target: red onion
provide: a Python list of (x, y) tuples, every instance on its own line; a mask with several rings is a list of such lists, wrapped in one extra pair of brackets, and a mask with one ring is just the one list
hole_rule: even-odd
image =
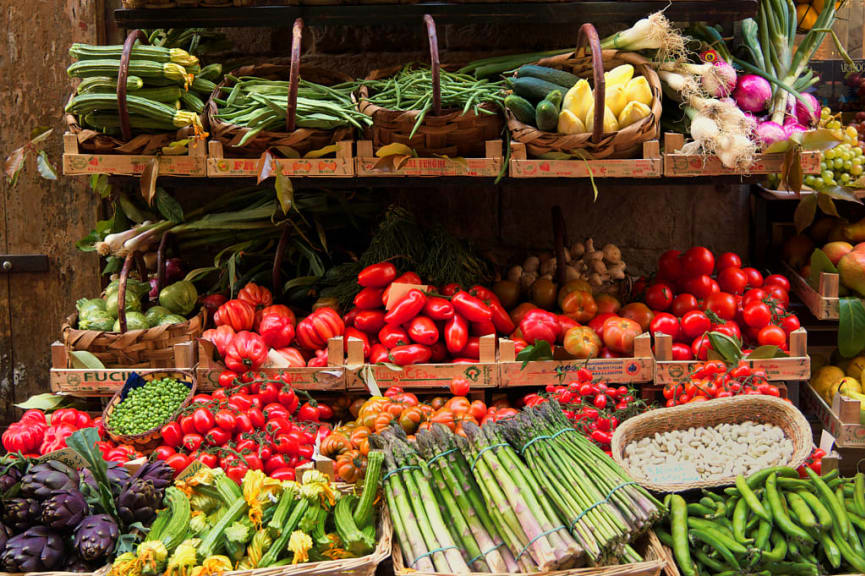
[(794, 114), (799, 124), (808, 127), (812, 127), (817, 125), (820, 118), (821, 108), (819, 103), (815, 97), (809, 93), (802, 93), (801, 96), (811, 104), (811, 111), (797, 99), (794, 106)]
[(155, 275), (150, 277), (148, 281), (150, 286), (150, 290), (148, 295), (149, 299), (153, 300), (157, 299), (159, 294), (158, 285), (158, 280)]
[(756, 130), (757, 137), (761, 144), (763, 149), (767, 148), (776, 142), (783, 141), (788, 139), (788, 135), (783, 127), (772, 121), (766, 121), (759, 124)]
[(738, 105), (742, 110), (755, 113), (763, 111), (772, 97), (772, 92), (770, 83), (762, 77), (751, 74), (746, 74), (738, 77), (737, 85), (733, 94)]
[(701, 83), (704, 90), (710, 95), (716, 98), (723, 98), (729, 96), (737, 86), (737, 75), (735, 69), (724, 60), (718, 60), (713, 63), (715, 75), (706, 74), (701, 77)]
[(165, 263), (165, 271), (166, 283), (172, 283), (182, 279), (184, 275), (181, 258), (168, 258)]
[(805, 132), (809, 129), (807, 127), (800, 124), (793, 122), (795, 123), (786, 123), (782, 128), (787, 138), (798, 132)]

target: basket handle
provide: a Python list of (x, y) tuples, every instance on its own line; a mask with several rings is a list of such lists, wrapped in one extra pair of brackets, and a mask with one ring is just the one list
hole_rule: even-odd
[(120, 274), (117, 298), (117, 307), (120, 332), (124, 334), (127, 330), (127, 326), (125, 304), (125, 298), (127, 286), (127, 280), (135, 258), (135, 252), (133, 251), (126, 255)]
[(281, 289), (279, 289), (281, 278), (281, 266), (290, 233), (290, 229), (288, 225), (285, 225), (281, 234), (274, 257), (272, 272), (272, 294), (275, 296), (282, 293)]
[(166, 259), (165, 255), (167, 246), (171, 233), (167, 232), (163, 234), (157, 249), (157, 295), (166, 286)]
[[(132, 138), (127, 102), (127, 85), (128, 72), (132, 49), (136, 41), (140, 41), (143, 44), (149, 44), (148, 38), (143, 31), (137, 29), (130, 31), (124, 43), (118, 73), (116, 92), (121, 133), (123, 139), (128, 141)], [(125, 328), (125, 316), (121, 322), (121, 326)]]
[(603, 135), (603, 124), (605, 108), (605, 84), (603, 58), (599, 37), (596, 28), (590, 23), (584, 23), (579, 29), (577, 43), (576, 55), (578, 59), (584, 57), (587, 45), (591, 50), (594, 86), (594, 124), (592, 134), (592, 142), (596, 144), (600, 141)]
[(554, 236), (554, 240), (555, 256), (557, 260), (557, 265), (556, 269), (557, 275), (557, 280), (560, 287), (566, 283), (566, 276), (565, 247), (568, 243), (566, 225), (560, 205), (556, 205), (552, 207), (552, 216)]
[(300, 58), (302, 34), (303, 22), (302, 18), (297, 18), (293, 24), (290, 69), (290, 76), (286, 112), (286, 131), (291, 132), (296, 129), (296, 119), (297, 99), (299, 79)]
[(432, 110), (433, 114), (437, 116), (441, 114), (441, 98), (440, 75), (440, 64), (436, 25), (431, 15), (427, 14), (423, 18), (426, 27), (430, 50), (432, 83), (433, 93), (433, 106)]

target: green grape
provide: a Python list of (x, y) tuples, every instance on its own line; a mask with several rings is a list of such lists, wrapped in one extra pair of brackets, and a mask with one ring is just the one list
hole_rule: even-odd
[(834, 149), (830, 149), (823, 152), (823, 159), (827, 160), (831, 160), (835, 158), (836, 152), (837, 151), (833, 148)]
[(840, 176), (840, 180), (842, 184), (847, 184), (851, 181), (851, 177), (850, 174), (846, 173), (842, 173)]
[(846, 159), (844, 163), (843, 169), (848, 172), (852, 170), (853, 164), (852, 159)]
[(844, 159), (840, 157), (839, 158), (835, 158), (833, 161), (833, 166), (835, 169), (839, 169), (843, 168), (844, 163)]
[(863, 167), (861, 163), (857, 163), (859, 164), (853, 164), (852, 168), (850, 169), (850, 173), (854, 176), (860, 176), (863, 172)]

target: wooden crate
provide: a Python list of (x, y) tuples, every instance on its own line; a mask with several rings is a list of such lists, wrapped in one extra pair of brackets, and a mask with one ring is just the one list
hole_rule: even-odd
[[(453, 378), (465, 378), (470, 384), (472, 389), (497, 388), (499, 377), (495, 351), (496, 339), (494, 335), (480, 337), (480, 358), (476, 363), (442, 364), (420, 364), (404, 366), (398, 371), (382, 364), (369, 365), (364, 363), (362, 342), (354, 338), (349, 338), (346, 370), (347, 390), (368, 390), (375, 395), (391, 386), (399, 386), (413, 391), (424, 390), (446, 390)], [(375, 383), (368, 382), (370, 373)]]
[[(256, 371), (264, 374), (269, 377), (280, 377), (285, 380), (289, 380), (285, 375), (290, 375), (290, 383), (293, 388), (310, 391), (338, 391), (345, 390), (344, 347), (342, 336), (328, 340), (328, 367), (303, 367), (263, 368)], [(199, 361), (196, 371), (198, 390), (204, 392), (212, 391), (219, 387), (218, 380), (221, 373), (227, 369), (221, 361), (215, 359), (215, 348), (211, 342), (204, 340), (199, 340)]]
[(840, 276), (836, 274), (823, 272), (820, 276), (818, 289), (814, 289), (807, 280), (785, 262), (783, 271), (790, 281), (792, 290), (818, 320), (839, 320), (840, 301), (839, 296)]
[(197, 346), (195, 342), (187, 342), (176, 344), (173, 348), (177, 366), (171, 368), (143, 369), (110, 368), (102, 369), (83, 369), (73, 368), (66, 346), (60, 342), (56, 342), (51, 345), (52, 366), (50, 370), (50, 385), (52, 392), (77, 397), (111, 397), (122, 388), (129, 376), (134, 372), (142, 375), (155, 372), (163, 372), (167, 370), (175, 370), (188, 373), (191, 379), (194, 374)]
[(528, 386), (541, 386), (566, 384), (573, 378), (578, 370), (585, 367), (592, 372), (595, 379), (605, 382), (616, 383), (639, 383), (652, 381), (654, 362), (651, 349), (651, 340), (649, 334), (642, 334), (635, 339), (634, 357), (630, 358), (551, 360), (553, 361), (530, 361), (523, 369), (523, 362), (516, 360), (515, 344), (512, 340), (501, 339), (499, 345), (499, 357), (500, 387), (505, 388)]
[[(751, 368), (765, 371), (769, 381), (801, 381), (810, 379), (810, 358), (807, 354), (807, 333), (804, 328), (800, 328), (790, 334), (790, 356), (785, 358), (763, 359), (749, 360), (748, 364)], [(688, 379), (690, 372), (698, 362), (694, 361), (672, 361), (672, 338), (665, 334), (656, 334), (655, 339), (655, 371), (654, 384), (662, 386), (669, 383), (676, 383)]]
[(509, 175), (514, 178), (589, 178), (590, 174), (594, 178), (660, 178), (663, 173), (663, 165), (658, 140), (643, 142), (643, 158), (629, 159), (605, 159), (599, 160), (583, 159), (555, 160), (528, 158), (525, 144), (518, 142), (511, 142), (511, 156), (509, 164)]
[(144, 155), (94, 154), (79, 149), (77, 138), (75, 134), (67, 132), (64, 136), (63, 175), (82, 175), (99, 174), (140, 176), (155, 158), (158, 162), (158, 176), (203, 177), (207, 175), (206, 155), (204, 142), (196, 138), (189, 142), (187, 155)]
[(375, 156), (372, 141), (366, 140), (357, 141), (356, 175), (360, 177), (431, 177), (454, 176), (496, 178), (502, 170), (504, 163), (501, 140), (487, 141), (485, 145), (485, 158), (462, 158), (428, 157), (409, 158), (395, 170), (376, 169), (377, 164), (382, 159)]
[[(685, 142), (684, 135), (676, 133), (667, 133), (664, 137), (663, 172), (664, 177), (695, 177), (725, 175), (739, 175), (743, 172), (725, 167), (717, 156), (705, 156), (698, 154), (691, 155), (675, 153), (675, 149), (679, 151)], [(782, 152), (774, 154), (757, 154), (752, 165), (747, 171), (746, 175), (767, 174), (778, 173), (782, 171), (785, 156)], [(801, 158), (803, 173), (808, 174), (815, 174), (820, 172), (820, 153), (815, 151), (802, 151)]]
[(834, 436), (836, 445), (840, 448), (865, 448), (865, 425), (863, 425), (861, 415), (861, 405), (859, 401), (839, 394), (835, 395), (831, 406), (809, 385), (803, 386), (802, 399), (802, 408), (813, 414), (818, 418), (824, 429)]
[[(353, 177), (355, 173), (355, 163), (352, 154), (352, 141), (342, 141), (336, 144), (337, 148), (336, 157), (318, 158), (298, 158), (294, 159), (276, 158), (276, 162), (281, 174), (291, 177)], [(207, 176), (211, 178), (256, 177), (260, 174), (259, 164), (259, 158), (225, 158), (222, 142), (212, 140), (208, 143)]]

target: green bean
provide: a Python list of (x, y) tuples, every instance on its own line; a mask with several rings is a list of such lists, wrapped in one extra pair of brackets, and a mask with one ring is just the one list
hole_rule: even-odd
[(850, 522), (843, 504), (843, 502), (839, 502), (832, 491), (821, 477), (808, 467), (806, 465), (805, 470), (809, 477), (815, 485), (818, 495), (823, 503), (827, 505), (833, 516), (833, 523), (843, 537), (848, 538), (850, 530)]
[(815, 563), (793, 562), (774, 562), (767, 564), (766, 568), (773, 574), (782, 574), (786, 576), (819, 576), (819, 571)]
[(847, 542), (845, 538), (840, 532), (838, 526), (834, 526), (832, 539), (839, 550), (842, 557), (848, 564), (856, 570), (862, 573), (865, 573), (865, 558), (856, 553)]
[(799, 478), (798, 472), (794, 469), (784, 466), (775, 466), (777, 467), (766, 468), (755, 473), (748, 477), (747, 482), (748, 486), (753, 489), (763, 485), (768, 477), (773, 473), (780, 477)]
[(688, 515), (693, 515), (697, 516), (708, 517), (714, 514), (715, 510), (707, 507), (702, 504), (698, 503), (691, 503), (687, 504)]
[(833, 522), (832, 516), (827, 508), (823, 504), (818, 497), (810, 492), (802, 491), (798, 491), (797, 493), (808, 505), (814, 513), (822, 530), (827, 530), (831, 529)]
[(689, 528), (699, 530), (713, 534), (719, 540), (723, 543), (725, 547), (735, 553), (744, 555), (748, 553), (747, 548), (737, 541), (732, 532), (719, 523), (701, 519), (690, 517), (687, 520)]
[(744, 497), (737, 502), (733, 515), (733, 533), (736, 540), (743, 544), (750, 543), (753, 541), (746, 537), (746, 521), (749, 509)]
[(802, 542), (814, 542), (811, 536), (800, 527), (793, 522), (786, 512), (776, 485), (777, 479), (774, 473), (766, 479), (766, 492), (769, 504), (769, 508), (774, 519), (774, 524), (789, 536)]
[(718, 503), (725, 503), (725, 499), (721, 496), (709, 490), (702, 489), (702, 494), (706, 497)]
[(856, 512), (861, 516), (865, 516), (865, 474), (860, 472), (855, 475), (854, 480), (854, 491), (853, 495)]
[(743, 498), (747, 503), (752, 512), (768, 522), (772, 523), (772, 519), (768, 512), (762, 505), (755, 494), (747, 483), (743, 475), (739, 474), (735, 479), (736, 486)]
[(815, 489), (810, 481), (798, 478), (796, 479), (781, 477), (777, 477), (778, 487), (787, 490), (802, 490), (802, 489), (814, 492)]
[(730, 569), (731, 567), (710, 557), (699, 548), (693, 549), (694, 555), (698, 562), (702, 564), (714, 572), (718, 572)]
[(789, 492), (784, 496), (786, 496), (790, 509), (796, 516), (800, 525), (805, 528), (812, 528), (817, 527), (817, 520), (812, 512), (803, 498), (794, 492)]
[(788, 553), (787, 541), (783, 534), (777, 531), (773, 531), (771, 535), (772, 549), (768, 551), (761, 551), (761, 561), (768, 561), (773, 562), (782, 561)]
[(737, 569), (741, 567), (734, 554), (728, 549), (717, 535), (701, 529), (691, 529), (688, 534), (693, 538), (699, 540), (713, 548), (725, 561), (729, 565)]
[[(839, 477), (840, 473), (838, 469), (836, 469), (820, 476), (824, 482), (828, 482), (833, 480)], [(807, 470), (811, 468), (805, 467), (807, 474)]]
[(697, 572), (690, 555), (690, 549), (688, 539), (688, 520), (687, 507), (684, 499), (678, 493), (671, 496), (671, 533), (673, 541), (673, 551), (678, 567), (684, 576), (696, 576)]
[(839, 569), (841, 562), (841, 554), (839, 549), (829, 534), (824, 532), (820, 536), (821, 543), (823, 552), (830, 564), (835, 569)]

